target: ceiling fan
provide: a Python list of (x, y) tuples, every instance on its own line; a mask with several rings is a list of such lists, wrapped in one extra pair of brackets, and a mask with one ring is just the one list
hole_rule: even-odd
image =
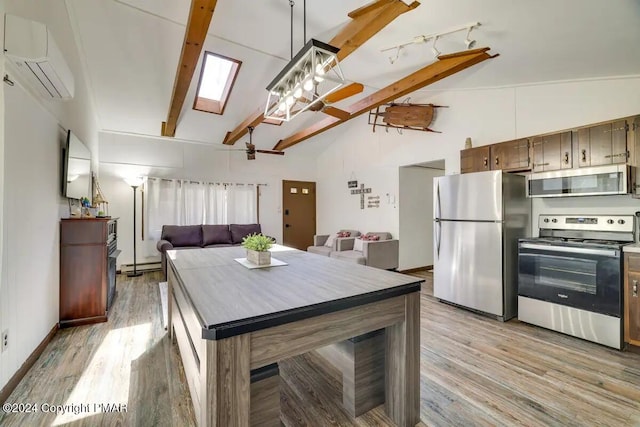
[(246, 150), (243, 150), (246, 152), (248, 160), (255, 160), (256, 153), (270, 154), (281, 155), (285, 155), (284, 151), (274, 150), (264, 150), (260, 149), (256, 150), (255, 146), (252, 142), (252, 134), (254, 129), (253, 125), (248, 127), (249, 135), (249, 142), (246, 142)]
[(306, 99), (307, 103), (313, 103), (308, 109), (315, 112), (317, 111), (321, 111), (331, 116), (341, 119), (346, 119), (350, 116), (349, 112), (330, 106), (330, 104), (337, 102), (357, 94), (363, 91), (364, 87), (361, 83), (352, 83), (328, 95), (322, 100), (312, 101)]

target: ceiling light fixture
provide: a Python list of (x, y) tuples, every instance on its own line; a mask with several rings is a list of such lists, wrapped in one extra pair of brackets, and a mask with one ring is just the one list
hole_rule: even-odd
[[(293, 58), (293, 10), (294, 2), (290, 0), (291, 14), (291, 60), (267, 87), (268, 95), (264, 116), (268, 119), (287, 121), (291, 120), (304, 111), (308, 110), (313, 104), (321, 100), (341, 87), (345, 82), (337, 56), (339, 49), (315, 39), (310, 39), (300, 51)], [(304, 1), (305, 15), (304, 29), (306, 42), (306, 0)]]
[(437, 36), (433, 38), (433, 44), (431, 49), (435, 58), (436, 58), (442, 53), (437, 49), (436, 44), (439, 37), (440, 36)]
[(405, 47), (412, 44), (421, 44), (432, 40), (433, 44), (431, 50), (436, 58), (441, 54), (441, 51), (437, 49), (436, 44), (437, 40), (454, 33), (461, 32), (466, 30), (466, 38), (464, 39), (464, 43), (467, 49), (472, 49), (476, 44), (476, 40), (470, 38), (471, 31), (481, 25), (479, 22), (474, 22), (466, 25), (455, 27), (445, 31), (428, 35), (422, 35), (416, 36), (410, 41), (393, 46), (381, 49), (381, 53), (392, 50), (396, 50), (396, 55), (389, 58), (391, 64), (395, 63), (398, 60), (400, 51)]

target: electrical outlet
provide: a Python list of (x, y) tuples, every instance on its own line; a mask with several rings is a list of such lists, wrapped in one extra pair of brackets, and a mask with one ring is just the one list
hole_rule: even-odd
[(2, 333), (2, 351), (4, 351), (7, 349), (8, 345), (8, 330), (4, 330)]

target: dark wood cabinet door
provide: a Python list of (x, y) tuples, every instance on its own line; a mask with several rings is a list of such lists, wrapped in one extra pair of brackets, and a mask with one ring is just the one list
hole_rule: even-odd
[(490, 170), (489, 160), (490, 152), (490, 146), (483, 146), (462, 150), (461, 151), (461, 173), (469, 173)]
[(573, 167), (572, 150), (572, 131), (568, 131), (560, 134), (560, 169), (570, 169)]
[(606, 165), (612, 163), (612, 123), (600, 125), (589, 128), (590, 166)]
[(621, 120), (612, 123), (611, 136), (612, 150), (612, 163), (626, 163), (628, 158), (627, 137), (627, 127), (626, 120)]
[(474, 172), (474, 156), (473, 149), (465, 149), (460, 151), (460, 170), (462, 174)]
[[(627, 275), (625, 294), (625, 317), (624, 321), (625, 333), (625, 342), (640, 346), (640, 272), (634, 271), (630, 271)], [(637, 257), (629, 257), (632, 258), (639, 258)]]
[(563, 169), (568, 169), (572, 167), (572, 132), (569, 131), (556, 134), (533, 138), (531, 143), (532, 145), (532, 166), (532, 172), (551, 171)]
[(530, 160), (529, 151), (529, 140), (525, 138), (501, 143), (491, 146), (491, 158), (492, 162), (491, 166), (491, 170), (522, 171), (530, 169), (529, 160)]
[(60, 289), (60, 318), (61, 322), (77, 319), (106, 316), (107, 290), (105, 273), (106, 269), (107, 255), (105, 245), (66, 245), (61, 247), (61, 259), (65, 262), (61, 263), (60, 280), (63, 285)]

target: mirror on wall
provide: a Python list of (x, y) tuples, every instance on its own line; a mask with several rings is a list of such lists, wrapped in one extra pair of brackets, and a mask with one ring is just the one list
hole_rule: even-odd
[(90, 197), (91, 169), (91, 154), (88, 148), (69, 130), (67, 133), (67, 138), (65, 150), (65, 158), (63, 174), (63, 194), (65, 197), (79, 199), (83, 197)]

